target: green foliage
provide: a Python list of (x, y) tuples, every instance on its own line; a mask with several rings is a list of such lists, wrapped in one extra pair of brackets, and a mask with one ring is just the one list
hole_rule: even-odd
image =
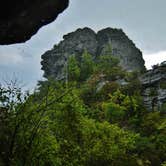
[(107, 101), (103, 103), (103, 111), (105, 112), (107, 120), (108, 120), (113, 123), (123, 123), (127, 121), (129, 122), (129, 118), (131, 121), (131, 117), (132, 118), (139, 114), (138, 105), (139, 103), (137, 101), (134, 96), (129, 96), (124, 94), (118, 90), (117, 91), (112, 94), (114, 95), (110, 95), (110, 99)]
[(100, 56), (97, 60), (97, 64), (96, 71), (97, 72), (101, 74), (104, 74), (107, 79), (110, 80), (114, 80), (122, 78), (124, 75), (122, 68), (119, 65), (119, 59), (116, 58), (116, 57), (109, 55), (102, 55), (104, 56)]
[(77, 80), (75, 81), (79, 80), (80, 76), (80, 70), (78, 62), (75, 57), (76, 56), (70, 56), (70, 57), (67, 63), (68, 63), (67, 66), (68, 64), (67, 68), (69, 68), (66, 70), (69, 70), (65, 72), (68, 72), (68, 77), (69, 81), (73, 80)]
[(166, 162), (163, 162), (161, 166), (166, 166)]
[(118, 104), (116, 104), (111, 102), (106, 104), (105, 105), (104, 103), (103, 108), (105, 112), (105, 115), (108, 120), (113, 123), (114, 122), (120, 121), (120, 120), (122, 121), (125, 115), (125, 107), (121, 106)]
[(142, 88), (141, 85), (139, 78), (140, 73), (136, 71), (132, 71), (134, 72), (126, 72), (125, 75), (125, 79), (128, 83), (128, 84), (122, 87), (122, 91), (126, 94), (131, 96), (132, 95), (137, 95), (137, 96), (139, 95)]
[(162, 104), (160, 109), (160, 113), (161, 112), (165, 113), (166, 111), (166, 102)]
[(119, 59), (115, 57), (110, 55), (106, 55), (100, 56), (95, 59), (93, 59), (91, 55), (86, 51), (84, 51), (82, 55), (79, 59), (74, 56), (75, 55), (71, 56), (70, 57), (67, 63), (68, 67), (68, 76), (70, 81), (85, 81), (92, 76), (94, 75), (92, 74), (96, 74), (100, 76), (102, 75), (109, 80), (115, 80), (124, 77), (124, 72), (120, 66), (119, 65)]
[[(83, 130), (83, 134), (84, 150), (86, 151), (85, 155), (86, 159), (86, 164), (83, 165), (107, 165), (121, 165), (127, 160), (132, 160), (132, 152), (135, 148), (135, 140), (139, 137), (138, 135), (121, 129), (117, 126), (115, 125), (111, 125), (107, 122), (100, 123), (93, 120), (90, 120), (86, 119), (83, 121), (83, 125), (86, 126)], [(129, 156), (128, 151), (131, 151), (130, 155)]]
[(162, 163), (165, 160), (166, 156), (166, 120), (165, 115), (159, 112), (150, 112), (150, 113), (143, 115), (143, 119), (141, 124), (140, 125), (139, 131), (143, 137), (138, 142), (138, 150), (142, 157), (148, 158), (151, 163), (151, 165), (158, 165)]
[[(75, 56), (71, 56), (68, 60), (68, 64), (66, 64), (66, 80), (59, 81), (51, 80), (52, 79), (38, 83), (39, 88), (31, 95), (22, 93), (20, 88), (14, 86), (0, 87), (0, 165), (13, 166), (34, 166), (38, 165), (43, 166), (113, 166), (150, 166), (165, 165), (166, 151), (166, 132), (165, 105), (162, 106), (159, 111), (149, 112), (144, 108), (140, 90), (140, 84), (138, 78), (139, 74), (135, 72), (131, 73), (126, 73), (119, 65), (119, 61), (114, 57), (109, 54), (105, 56), (98, 57), (94, 60), (91, 55), (85, 51), (79, 61)], [(125, 85), (119, 84), (117, 80), (122, 79), (126, 81)]]
[(162, 81), (160, 84), (160, 88), (162, 89), (166, 89), (166, 81)]
[(81, 71), (81, 76), (80, 80), (83, 81), (84, 81), (91, 76), (94, 71), (95, 65), (94, 61), (93, 60), (91, 55), (86, 51), (82, 54), (80, 67)]

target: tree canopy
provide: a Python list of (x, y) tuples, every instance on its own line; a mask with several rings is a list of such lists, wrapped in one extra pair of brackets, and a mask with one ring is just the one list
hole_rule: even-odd
[[(68, 59), (67, 70), (67, 80), (55, 81), (57, 80), (49, 80), (40, 82), (37, 90), (32, 94), (23, 94), (20, 89), (14, 86), (4, 87), (0, 86), (0, 165), (9, 166), (79, 166), (157, 166), (164, 166), (166, 157), (166, 123), (164, 111), (165, 108), (163, 104), (162, 110), (157, 110), (153, 112), (146, 111), (142, 100), (137, 73), (128, 73), (121, 68), (119, 64), (119, 60), (110, 55), (104, 55), (95, 59), (87, 52), (85, 51), (79, 60), (73, 55)], [(125, 82), (125, 84), (121, 84), (118, 80)]]

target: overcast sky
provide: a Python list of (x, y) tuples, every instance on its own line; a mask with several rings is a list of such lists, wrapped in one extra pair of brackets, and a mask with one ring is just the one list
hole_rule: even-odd
[(40, 29), (37, 34), (24, 44), (18, 44), (6, 46), (0, 46), (0, 82), (3, 80), (9, 80), (14, 75), (26, 85), (26, 87), (34, 87), (37, 81), (38, 80), (42, 79), (42, 73), (40, 63), (40, 58), (43, 53), (47, 50), (52, 48), (54, 44), (58, 43), (62, 38), (64, 34), (74, 31), (78, 28), (89, 27), (97, 31), (103, 28), (109, 27), (118, 28), (122, 28), (129, 38), (133, 40), (137, 47), (142, 50), (144, 59), (145, 59), (147, 68), (149, 68), (154, 64), (159, 63), (162, 61), (166, 60), (166, 20), (165, 22), (166, 12), (165, 8), (166, 6), (166, 0), (101, 0), (103, 1), (95, 0), (70, 0), (70, 4), (68, 8), (52, 23)]

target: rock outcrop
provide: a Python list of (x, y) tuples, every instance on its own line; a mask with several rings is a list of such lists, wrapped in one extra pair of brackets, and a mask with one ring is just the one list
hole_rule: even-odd
[(109, 50), (108, 47), (110, 44), (112, 52), (110, 53), (118, 57), (123, 68), (129, 71), (138, 70), (143, 70), (145, 69), (144, 65), (144, 61), (142, 57), (142, 53), (135, 45), (126, 35), (121, 29), (117, 29), (107, 28), (102, 30), (97, 33), (98, 48), (98, 52), (100, 56), (101, 55), (109, 54)]
[[(125, 34), (121, 29), (117, 29), (107, 28), (100, 31), (96, 33), (88, 27), (83, 29), (79, 29), (74, 32), (68, 34), (63, 37), (64, 40), (57, 45), (55, 45), (53, 49), (48, 51), (42, 55), (42, 68), (44, 71), (44, 77), (49, 78), (51, 77), (57, 80), (60, 80), (64, 78), (64, 69), (67, 62), (68, 57), (72, 55), (81, 56), (85, 50), (91, 54), (94, 58), (98, 56), (107, 55), (112, 55), (116, 56), (120, 59), (120, 63), (122, 67), (128, 71), (135, 71), (133, 70), (141, 71), (145, 71), (140, 77), (139, 78), (142, 85), (142, 94), (144, 101), (144, 103), (148, 110), (153, 110), (157, 109), (161, 107), (163, 103), (166, 103), (166, 62), (161, 63), (161, 65), (155, 66), (152, 70), (146, 71), (145, 69), (144, 62), (141, 51), (137, 48), (134, 44)], [(129, 84), (123, 80), (117, 80), (117, 82), (123, 86), (124, 85)], [(99, 85), (98, 90), (106, 83), (101, 81)]]
[(61, 13), (68, 5), (68, 1), (70, 0), (2, 0), (1, 4), (0, 5), (0, 43), (1, 45), (6, 44), (10, 44), (24, 42), (31, 38), (31, 36), (35, 34), (39, 29), (41, 27), (55, 20), (59, 13)]
[(56, 79), (62, 79), (63, 77), (63, 73), (66, 61), (67, 61), (68, 57), (74, 54), (78, 56), (80, 56), (85, 50), (89, 53), (95, 58), (96, 56), (107, 55), (112, 55), (116, 56), (120, 59), (120, 63), (123, 68), (129, 71), (138, 70), (145, 70), (144, 61), (142, 57), (142, 53), (141, 52), (130, 39), (126, 36), (124, 32), (120, 29), (107, 28), (102, 30), (97, 33), (95, 33), (92, 29), (88, 28), (82, 28), (84, 29), (79, 29), (74, 32), (68, 34), (63, 37), (64, 40), (59, 43), (59, 44), (54, 46), (53, 50), (48, 51), (42, 55), (42, 68), (44, 71), (44, 77), (49, 78), (47, 77), (52, 77)]
[(163, 103), (166, 103), (166, 61), (162, 63), (158, 66), (155, 66), (153, 69), (148, 71), (140, 77), (140, 80), (143, 87), (143, 97), (145, 106), (150, 110), (154, 110), (160, 108)]

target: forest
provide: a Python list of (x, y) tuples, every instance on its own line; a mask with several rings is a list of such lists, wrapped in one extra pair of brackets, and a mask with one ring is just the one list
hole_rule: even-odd
[(23, 92), (14, 79), (5, 86), (0, 85), (0, 165), (5, 166), (166, 166), (166, 117), (165, 119), (166, 103), (159, 108), (154, 108), (151, 112), (146, 108), (143, 102), (140, 80), (138, 78), (141, 73), (137, 71), (129, 72), (125, 71), (119, 64), (119, 59), (109, 55), (98, 56), (95, 60), (86, 50), (80, 57), (74, 55), (70, 56), (65, 65), (64, 79), (60, 80), (49, 79), (44, 81), (39, 81), (37, 87), (33, 93)]

